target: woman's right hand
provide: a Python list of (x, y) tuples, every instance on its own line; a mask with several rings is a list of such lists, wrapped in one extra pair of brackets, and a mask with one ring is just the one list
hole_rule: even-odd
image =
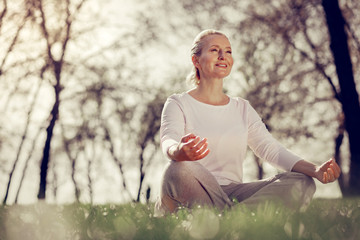
[(169, 148), (168, 153), (169, 157), (173, 160), (178, 161), (194, 161), (199, 160), (205, 157), (209, 154), (210, 150), (206, 147), (208, 147), (207, 139), (203, 137), (202, 141), (201, 138), (191, 133), (186, 135), (185, 135), (177, 145), (173, 145), (173, 146)]

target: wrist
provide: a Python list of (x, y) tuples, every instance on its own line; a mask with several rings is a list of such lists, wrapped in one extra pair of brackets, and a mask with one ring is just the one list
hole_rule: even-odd
[(175, 144), (171, 146), (170, 146), (167, 151), (167, 154), (169, 158), (175, 161), (177, 161), (178, 150), (178, 146), (179, 145)]
[(317, 172), (318, 174), (319, 170), (317, 166), (311, 163), (304, 160), (300, 160), (293, 166), (292, 171), (302, 173), (311, 177), (317, 177)]

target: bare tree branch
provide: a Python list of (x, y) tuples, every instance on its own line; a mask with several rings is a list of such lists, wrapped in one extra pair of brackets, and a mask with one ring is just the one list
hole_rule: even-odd
[[(78, 157), (80, 151), (76, 151), (75, 155), (73, 158), (72, 156), (70, 148), (71, 142), (71, 140), (66, 139), (65, 134), (65, 128), (63, 124), (60, 124), (62, 131), (61, 130), (62, 139), (66, 154), (71, 163), (71, 178), (74, 185), (75, 193), (75, 198), (77, 202), (79, 202), (80, 194), (80, 190), (78, 186), (77, 182), (75, 178), (75, 170), (76, 161)], [(75, 141), (79, 141), (76, 137), (75, 140)]]
[(0, 31), (1, 31), (3, 20), (4, 19), (8, 9), (7, 8), (7, 0), (3, 0), (3, 3), (4, 7), (1, 12), (0, 15)]
[[(8, 57), (14, 48), (18, 40), (18, 38), (28, 19), (31, 15), (29, 11), (28, 11), (26, 15), (23, 18), (20, 25), (19, 25), (15, 34), (13, 38), (10, 42), (11, 42), (8, 48), (5, 53), (5, 55), (1, 62), (0, 67), (0, 76), (1, 76), (4, 70), (3, 69), (7, 59), (8, 59)], [(5, 4), (5, 8), (1, 14), (0, 23), (0, 30), (1, 32), (2, 21), (6, 13), (7, 9), (7, 4), (6, 0), (3, 0)]]
[[(270, 27), (268, 28), (275, 32), (282, 35), (283, 39), (294, 49), (295, 49), (306, 59), (313, 63), (318, 71), (322, 74), (325, 79), (327, 80), (331, 87), (335, 98), (340, 102), (341, 102), (341, 97), (339, 93), (330, 76), (327, 75), (323, 66), (318, 60), (317, 58), (315, 59), (309, 56), (309, 54), (295, 45), (287, 31), (288, 30), (277, 25), (272, 23), (271, 20), (265, 17), (258, 15), (254, 12), (251, 16), (255, 19), (260, 21), (264, 23)], [(311, 45), (313, 45), (309, 39), (310, 42), (307, 42)], [(317, 48), (315, 47), (312, 49), (314, 50)], [(316, 51), (313, 52), (316, 54)]]
[(105, 132), (105, 135), (104, 140), (109, 143), (109, 148), (111, 155), (112, 158), (119, 168), (121, 181), (122, 181), (123, 188), (131, 200), (133, 200), (133, 198), (126, 184), (126, 181), (124, 175), (123, 165), (121, 161), (117, 156), (115, 152), (115, 149), (113, 140), (110, 133), (109, 129), (104, 122), (104, 120), (102, 120), (102, 126)]
[(17, 150), (17, 152), (12, 168), (9, 174), (9, 177), (7, 186), (5, 196), (3, 200), (3, 204), (6, 204), (7, 202), (9, 192), (12, 180), (13, 174), (14, 173), (18, 163), (23, 147), (24, 144), (28, 136), (30, 123), (31, 121), (31, 117), (35, 107), (35, 105), (39, 92), (42, 82), (39, 82), (39, 83), (35, 91), (32, 102), (29, 109), (27, 113), (27, 119), (25, 125), (24, 132), (23, 132), (21, 140)]
[(21, 191), (23, 184), (28, 168), (29, 163), (32, 157), (37, 143), (40, 136), (41, 136), (41, 132), (45, 129), (42, 128), (39, 128), (32, 142), (31, 148), (30, 149), (29, 154), (25, 161), (25, 165), (23, 169), (20, 181), (16, 195), (15, 200), (15, 204), (18, 203), (19, 195)]

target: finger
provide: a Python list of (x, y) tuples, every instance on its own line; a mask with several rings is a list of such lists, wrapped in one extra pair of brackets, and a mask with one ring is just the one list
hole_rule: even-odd
[(181, 142), (185, 143), (189, 141), (191, 139), (195, 138), (196, 136), (192, 133), (188, 133), (188, 134), (183, 137), (182, 136)]
[(334, 161), (335, 160), (331, 159), (327, 161), (326, 162), (327, 167), (329, 167)]
[(194, 148), (196, 148), (196, 146), (201, 140), (201, 138), (197, 136), (196, 137), (190, 140), (189, 142), (191, 145), (192, 150)]
[(324, 172), (323, 175), (323, 183), (327, 183), (328, 182), (327, 173), (328, 172)]
[(328, 169), (329, 167), (332, 162), (332, 160), (328, 160), (322, 164), (320, 168), (321, 168), (322, 171), (327, 171), (327, 167)]
[(340, 166), (336, 163), (335, 159), (333, 159), (333, 163), (335, 170), (335, 172), (339, 173), (339, 176), (341, 174), (341, 170)]
[(194, 160), (199, 160), (204, 158), (211, 152), (209, 151), (211, 150), (207, 149), (206, 150), (196, 157)]
[(184, 144), (183, 148), (185, 153), (190, 159), (191, 160), (196, 160), (198, 156), (202, 154), (207, 148), (207, 143), (205, 139), (205, 141), (201, 141), (202, 143), (198, 142), (200, 143), (194, 144), (199, 140), (195, 139), (189, 142), (185, 144)]
[[(197, 147), (196, 150), (195, 152), (194, 150), (194, 155), (197, 159), (197, 157), (202, 155), (206, 152), (208, 151), (208, 143), (206, 142), (202, 143), (204, 144), (199, 144), (201, 145)], [(202, 158), (205, 156), (201, 157)], [(201, 148), (198, 148), (199, 147)]]
[(200, 137), (194, 137), (196, 138), (192, 138), (187, 141), (184, 145), (188, 147), (190, 150), (193, 149), (196, 144), (200, 141)]
[(341, 172), (340, 168), (336, 165), (338, 164), (334, 165), (336, 164), (331, 164), (330, 166), (333, 172), (334, 176), (336, 179), (339, 178)]
[(336, 179), (334, 175), (334, 171), (330, 168), (327, 169), (328, 178), (329, 182), (331, 182), (335, 180)]
[(200, 150), (202, 148), (206, 145), (207, 145), (207, 139), (205, 138), (203, 139), (193, 146), (193, 149), (196, 151)]
[(192, 141), (188, 142), (184, 144), (183, 143), (182, 149), (184, 153), (187, 157), (192, 158), (196, 153), (197, 152), (193, 150), (193, 145), (194, 145)]

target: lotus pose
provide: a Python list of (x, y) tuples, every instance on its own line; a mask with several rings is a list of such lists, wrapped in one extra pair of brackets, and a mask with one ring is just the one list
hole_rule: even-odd
[[(193, 69), (188, 78), (196, 87), (184, 93), (171, 95), (167, 100), (163, 108), (160, 132), (162, 150), (166, 157), (170, 160), (163, 175), (160, 196), (155, 206), (155, 211), (159, 214), (176, 211), (179, 206), (191, 207), (196, 204), (213, 206), (219, 209), (230, 207), (233, 203), (232, 199), (251, 205), (267, 200), (281, 201), (287, 206), (298, 209), (307, 205), (311, 200), (316, 189), (313, 177), (323, 183), (333, 182), (339, 177), (341, 170), (333, 158), (318, 166), (310, 163), (287, 149), (271, 136), (257, 113), (247, 100), (237, 97), (231, 97), (226, 95), (223, 90), (223, 79), (230, 74), (233, 64), (232, 49), (228, 38), (224, 33), (214, 30), (205, 30), (195, 38), (191, 53)], [(284, 172), (270, 178), (248, 183), (243, 183), (243, 164), (248, 145), (257, 156), (270, 163)]]

